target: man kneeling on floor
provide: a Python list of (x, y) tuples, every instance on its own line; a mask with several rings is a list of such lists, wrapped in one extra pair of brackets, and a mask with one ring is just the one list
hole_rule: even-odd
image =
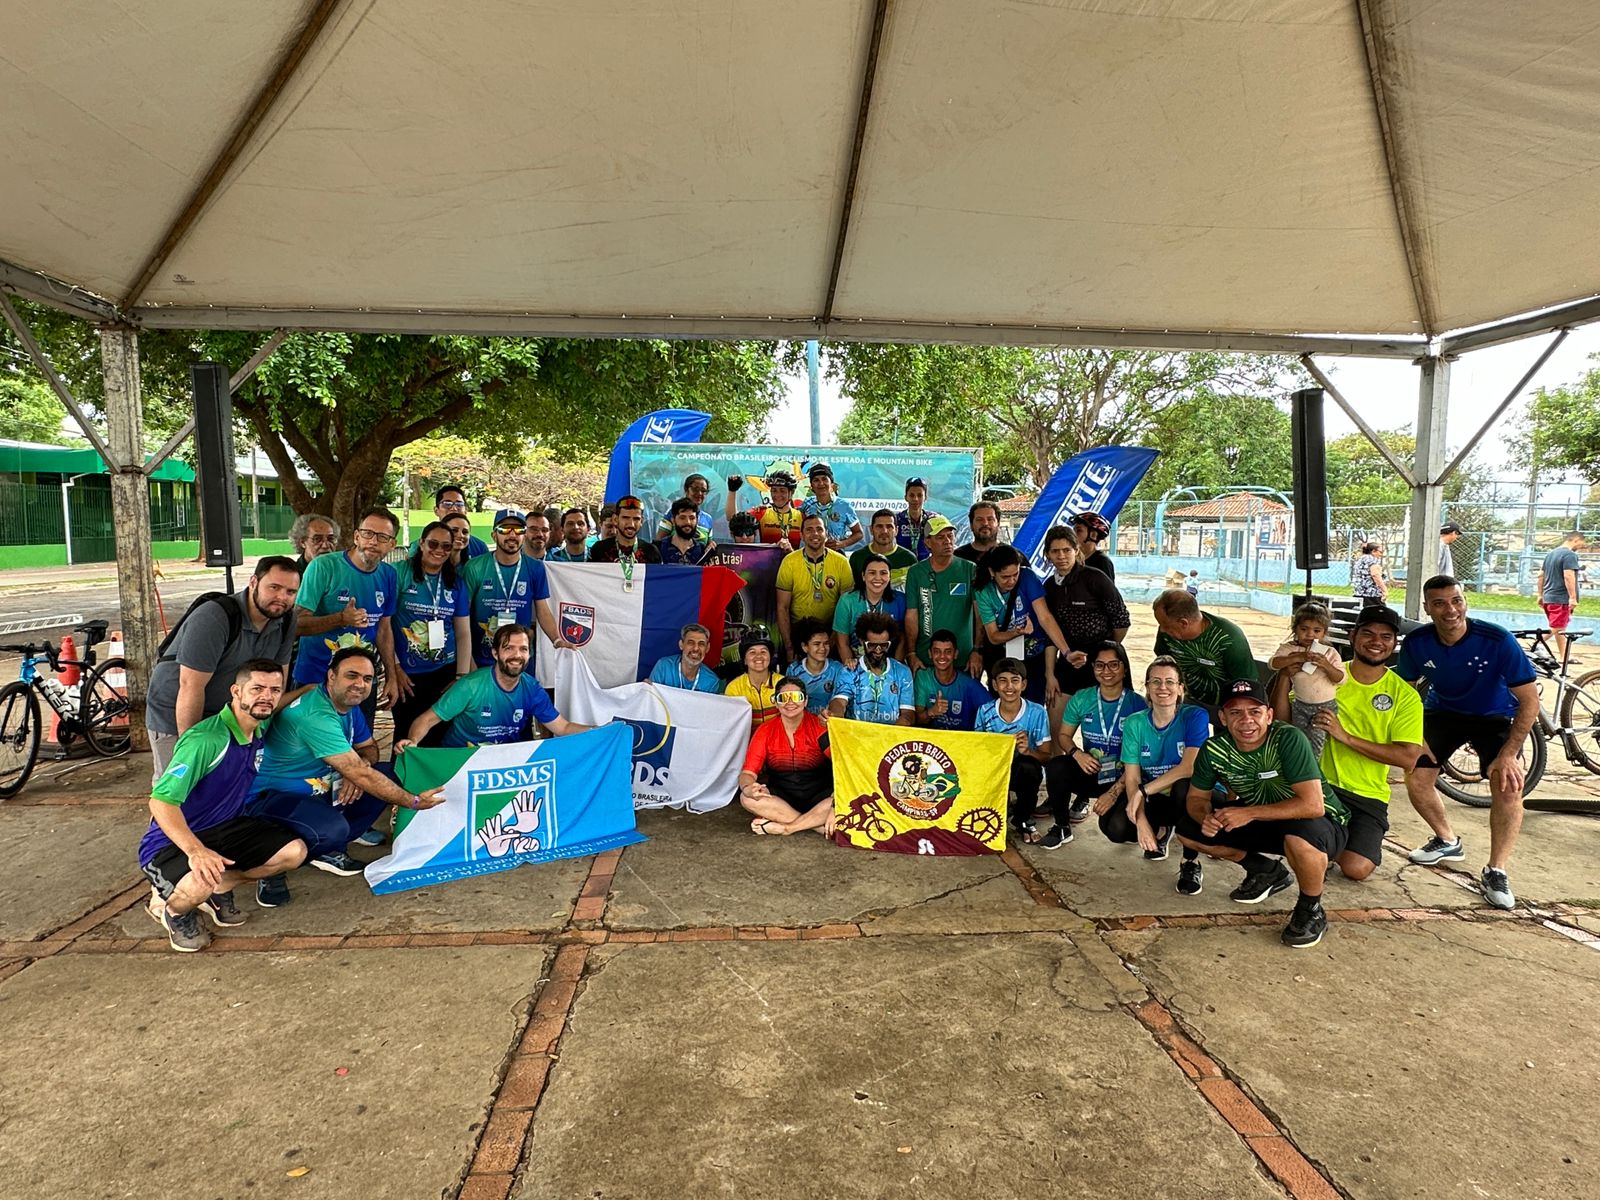
[(241, 925), (244, 919), (231, 892), (240, 883), (279, 875), (300, 865), (307, 855), (307, 844), (288, 828), (271, 820), (242, 815), (263, 743), (262, 729), (275, 710), (284, 685), (282, 665), (268, 658), (247, 660), (235, 672), (227, 708), (190, 726), (175, 742), (167, 766), (153, 787), (149, 807), (153, 819), (139, 846), (139, 865), (155, 890), (147, 911), (166, 929), (171, 948), (185, 953), (201, 950), (212, 940), (198, 920), (202, 912), (218, 927)]
[[(1328, 865), (1345, 847), (1349, 817), (1345, 807), (1325, 785), (1306, 735), (1288, 724), (1273, 722), (1267, 692), (1255, 678), (1229, 682), (1220, 695), (1223, 731), (1205, 742), (1196, 761), (1184, 812), (1178, 820), (1179, 841), (1205, 855), (1239, 864), (1246, 871), (1245, 881), (1230, 894), (1236, 902), (1255, 904), (1288, 887), (1292, 877), (1299, 884), (1300, 898), (1281, 937), (1285, 945), (1298, 948), (1314, 946), (1321, 940), (1328, 922), (1320, 901)], [(1289, 862), (1288, 868), (1268, 855), (1282, 855)]]
[[(378, 748), (360, 706), (373, 689), (375, 658), (366, 646), (349, 646), (333, 653), (324, 682), (292, 700), (270, 723), (259, 769), (253, 784), (247, 813), (285, 825), (305, 841), (313, 867), (345, 877), (360, 873), (363, 865), (346, 855), (347, 844), (369, 830), (386, 805), (425, 810), (443, 802), (442, 786), (416, 796), (396, 784), (387, 766), (377, 767)], [(289, 889), (280, 874), (257, 883), (257, 903), (263, 907), (277, 907), (290, 901)]]

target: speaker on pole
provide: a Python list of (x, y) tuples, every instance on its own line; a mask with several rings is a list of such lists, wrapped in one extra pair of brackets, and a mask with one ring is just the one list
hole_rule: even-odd
[(201, 513), (204, 558), (207, 566), (232, 568), (243, 563), (235, 456), (233, 446), (233, 413), (227, 366), (216, 363), (198, 363), (190, 366), (198, 466), (196, 480)]
[(1315, 387), (1296, 391), (1291, 398), (1293, 482), (1293, 501), (1295, 517), (1295, 561), (1297, 567), (1308, 572), (1329, 566), (1329, 509), (1326, 476), (1326, 443), (1323, 423), (1324, 391)]

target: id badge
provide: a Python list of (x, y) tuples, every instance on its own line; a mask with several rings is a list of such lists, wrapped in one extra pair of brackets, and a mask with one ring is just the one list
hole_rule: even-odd
[(813, 592), (813, 601), (816, 603), (822, 603), (824, 599), (824, 592), (820, 589), (815, 589)]
[(502, 627), (513, 623), (512, 618), (507, 614), (500, 612), (495, 612), (491, 618), (490, 623), (490, 631), (491, 635)]
[(446, 646), (446, 636), (445, 623), (443, 619), (432, 619), (427, 621), (427, 648), (432, 651), (444, 650)]

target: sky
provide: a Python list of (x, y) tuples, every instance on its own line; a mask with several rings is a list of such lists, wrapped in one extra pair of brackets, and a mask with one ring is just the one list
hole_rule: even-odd
[[(1556, 335), (1542, 335), (1465, 354), (1452, 367), (1450, 413), (1446, 428), (1447, 458), (1452, 456), (1483, 423)], [(1415, 424), (1419, 370), (1406, 359), (1319, 358), (1320, 365), (1365, 420), (1377, 429)], [(1495, 463), (1501, 439), (1509, 435), (1513, 418), (1525, 407), (1525, 396), (1540, 386), (1552, 388), (1578, 379), (1592, 365), (1589, 356), (1600, 352), (1600, 323), (1577, 328), (1479, 444), (1477, 457)], [(775, 444), (810, 445), (808, 383), (803, 371), (786, 377), (786, 397), (772, 420), (771, 431)], [(824, 444), (831, 444), (849, 406), (836, 384), (823, 376), (819, 391)], [(1326, 405), (1325, 429), (1331, 439), (1356, 431), (1342, 410), (1330, 400)], [(1496, 473), (1497, 478), (1512, 478), (1517, 473), (1509, 469)]]

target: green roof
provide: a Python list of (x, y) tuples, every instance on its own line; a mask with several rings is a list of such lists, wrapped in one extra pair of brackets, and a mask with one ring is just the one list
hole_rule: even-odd
[[(31, 472), (58, 473), (68, 475), (109, 473), (105, 463), (94, 449), (85, 447), (58, 447), (24, 442), (0, 441), (0, 473), (17, 474)], [(154, 480), (192, 482), (195, 478), (193, 470), (179, 459), (171, 456), (150, 474)]]

